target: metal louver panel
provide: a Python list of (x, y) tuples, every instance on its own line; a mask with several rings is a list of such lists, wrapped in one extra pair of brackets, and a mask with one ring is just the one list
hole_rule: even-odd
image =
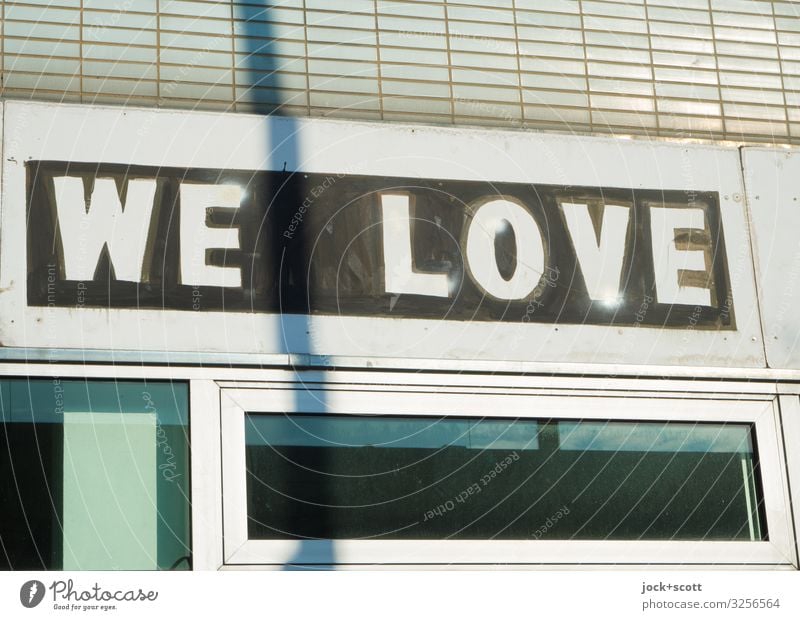
[(179, 107), (462, 124), (519, 126), (582, 132), (608, 132), (740, 140), (800, 142), (800, 7), (796, 2), (760, 0), (341, 0), (214, 1), (210, 0), (17, 0), (2, 2), (2, 68), (4, 97)]

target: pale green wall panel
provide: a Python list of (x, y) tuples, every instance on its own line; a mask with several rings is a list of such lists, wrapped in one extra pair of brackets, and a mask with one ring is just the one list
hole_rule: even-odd
[(157, 450), (155, 414), (117, 414), (105, 413), (66, 413), (64, 417), (64, 443), (63, 570), (119, 570), (119, 558), (125, 558), (125, 570), (152, 570), (157, 568)]

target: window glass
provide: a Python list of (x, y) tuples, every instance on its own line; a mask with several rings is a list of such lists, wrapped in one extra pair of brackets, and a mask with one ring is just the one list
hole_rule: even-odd
[(403, 416), (245, 414), (248, 534), (250, 539), (401, 539), (766, 540), (751, 424), (589, 421)]
[(3, 508), (0, 518), (0, 568), (24, 570), (53, 569), (73, 570), (152, 569), (185, 569), (190, 566), (189, 517), (188, 390), (186, 384), (42, 379), (30, 380), (0, 380), (0, 492)]

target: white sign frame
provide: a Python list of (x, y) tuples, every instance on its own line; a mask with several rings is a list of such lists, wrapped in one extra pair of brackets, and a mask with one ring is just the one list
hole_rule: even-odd
[[(29, 350), (59, 349), (82, 359), (82, 350), (136, 351), (138, 359), (170, 353), (257, 355), (299, 355), (430, 360), (655, 365), (667, 366), (763, 368), (765, 363), (737, 148), (484, 129), (449, 128), (318, 119), (293, 119), (246, 115), (9, 101), (4, 104), (2, 203), (0, 209), (0, 341), (7, 347)], [(737, 329), (720, 331), (686, 328), (623, 327), (443, 321), (414, 319), (85, 308), (28, 307), (26, 301), (26, 269), (25, 162), (31, 160), (120, 163), (136, 165), (265, 170), (297, 169), (301, 171), (464, 180), (718, 192)], [(308, 334), (299, 345), (293, 334)], [(297, 144), (288, 148), (287, 135)]]

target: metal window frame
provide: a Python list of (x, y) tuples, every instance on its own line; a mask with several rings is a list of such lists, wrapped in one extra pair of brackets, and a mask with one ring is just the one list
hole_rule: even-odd
[[(333, 380), (298, 373), (294, 380), (255, 382), (219, 382), (219, 429), (221, 433), (222, 532), (216, 535), (224, 552), (218, 568), (279, 568), (289, 563), (299, 550), (299, 541), (247, 540), (243, 413), (247, 411), (296, 411), (300, 399), (303, 411), (313, 411), (316, 394), (324, 394), (324, 411), (334, 413), (372, 413), (410, 415), (426, 412), (480, 416), (549, 417), (590, 419), (753, 422), (762, 476), (769, 541), (748, 542), (622, 541), (428, 541), (334, 540), (336, 568), (381, 567), (464, 567), (504, 565), (511, 568), (565, 565), (586, 567), (675, 566), (721, 566), (790, 568), (798, 566), (777, 395), (773, 393), (744, 393), (731, 386), (721, 393), (692, 391), (686, 382), (662, 382), (659, 392), (634, 380), (606, 381), (603, 389), (596, 380), (562, 378), (561, 387), (553, 387), (550, 378), (515, 378), (516, 388), (486, 385), (485, 376), (463, 377), (448, 384), (448, 377), (413, 374), (332, 372)], [(303, 541), (303, 565), (325, 567), (329, 541)]]
[[(513, 549), (505, 556), (499, 546), (494, 547), (502, 562), (493, 564), (423, 563), (422, 555), (408, 565), (388, 564), (384, 556), (368, 566), (373, 570), (412, 569), (434, 570), (487, 569), (500, 570), (577, 568), (588, 569), (626, 569), (656, 566), (660, 569), (797, 569), (799, 547), (794, 528), (800, 494), (800, 455), (784, 446), (800, 446), (800, 384), (794, 376), (745, 378), (745, 372), (714, 378), (621, 377), (600, 373), (597, 365), (571, 366), (569, 375), (557, 366), (533, 375), (479, 367), (450, 372), (410, 370), (409, 360), (396, 360), (384, 370), (333, 370), (292, 367), (283, 360), (274, 367), (156, 365), (125, 363), (92, 364), (31, 361), (0, 363), (0, 378), (75, 378), (117, 380), (168, 380), (189, 382), (189, 424), (191, 447), (192, 554), (194, 570), (258, 570), (283, 568), (284, 564), (266, 563), (263, 557), (238, 558), (246, 562), (233, 564), (224, 556), (222, 400), (239, 390), (251, 390), (261, 399), (266, 392), (281, 393), (325, 389), (329, 395), (358, 391), (363, 403), (377, 395), (396, 398), (415, 394), (427, 404), (430, 393), (470, 403), (477, 395), (484, 399), (509, 398), (518, 402), (532, 397), (593, 398), (601, 403), (627, 403), (627, 407), (646, 401), (696, 408), (712, 402), (718, 410), (729, 405), (760, 408), (755, 440), (762, 460), (762, 487), (770, 493), (772, 509), (766, 516), (770, 542), (704, 543), (672, 543), (666, 555), (663, 543), (599, 543), (580, 541), (547, 543), (556, 563), (547, 563), (542, 555), (533, 563), (509, 563)], [(706, 419), (734, 421), (722, 410), (706, 415)], [(366, 565), (344, 563), (317, 568), (358, 569)], [(658, 419), (681, 419), (669, 411)], [(745, 413), (744, 421), (754, 421), (753, 413)], [(794, 520), (790, 510), (790, 497), (794, 497)], [(619, 554), (616, 559), (609, 557), (610, 550)]]

